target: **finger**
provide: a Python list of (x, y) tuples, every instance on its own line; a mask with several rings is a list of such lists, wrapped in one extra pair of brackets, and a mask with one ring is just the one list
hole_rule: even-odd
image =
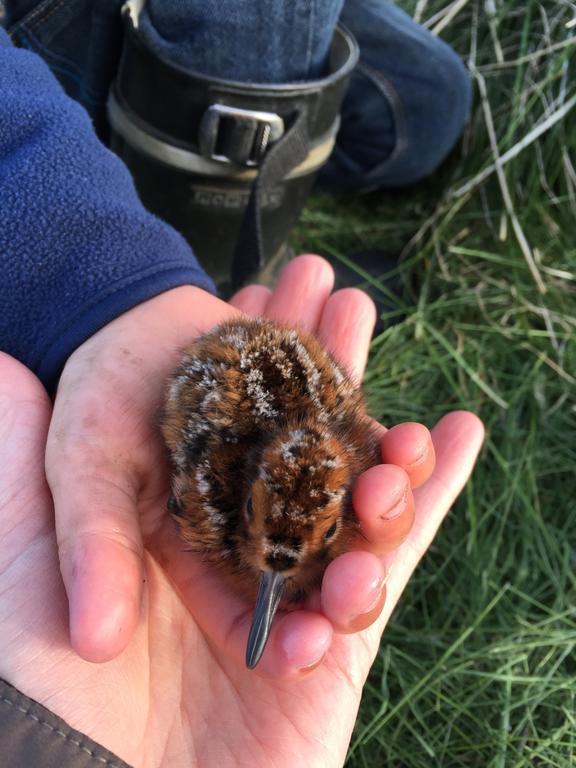
[[(320, 613), (307, 610), (298, 610), (287, 613), (280, 611), (273, 621), (268, 642), (261, 659), (253, 671), (247, 671), (247, 675), (255, 673), (261, 677), (275, 679), (301, 678), (316, 669), (323, 661), (331, 646), (333, 635), (333, 629), (329, 620)], [(238, 667), (244, 667), (246, 647), (252, 616), (252, 608), (239, 615), (225, 638), (222, 648), (227, 658), (233, 659)]]
[(330, 563), (324, 574), (321, 593), (321, 605), (324, 615), (329, 619), (336, 630), (341, 633), (350, 633), (359, 631), (371, 625), (381, 613), (386, 598), (385, 571), (379, 558), (372, 554), (366, 552), (354, 551), (340, 556)]
[(52, 523), (51, 515), (38, 513), (46, 507), (45, 500), (39, 500), (43, 493), (47, 494), (44, 472), (44, 457), (46, 437), (50, 416), (50, 401), (44, 388), (35, 376), (23, 365), (6, 354), (0, 352), (0, 527), (1, 532), (0, 572), (4, 571), (41, 532), (49, 529)]
[(376, 320), (376, 311), (374, 303), (367, 294), (356, 288), (347, 288), (336, 292), (328, 299), (324, 307), (320, 321), (318, 335), (320, 339), (357, 382), (361, 382), (368, 356), (369, 347)]
[(355, 513), (361, 525), (367, 549), (373, 552), (382, 553), (398, 547), (407, 537), (414, 521), (414, 501), (408, 476), (401, 468), (395, 465), (377, 465), (364, 472), (358, 479), (353, 490), (353, 502)]
[(404, 543), (396, 550), (383, 558), (384, 567), (390, 572), (387, 582), (388, 598), (381, 617), (383, 624), (387, 621), (414, 569), (428, 548), (444, 518), (469, 478), (481, 447), (484, 436), (483, 423), (472, 413), (460, 411), (451, 413), (441, 419), (431, 432), (436, 454), (436, 465), (433, 475), (422, 487), (414, 491), (416, 510), (415, 521), (410, 534)]
[(266, 317), (275, 321), (299, 327), (312, 332), (316, 330), (325, 304), (334, 284), (334, 273), (328, 262), (316, 255), (304, 255), (296, 258), (287, 264), (281, 273), (276, 288), (268, 302), (265, 313)]
[(193, 553), (182, 551), (182, 544), (172, 525), (165, 525), (147, 545), (159, 561), (163, 563), (169, 576), (176, 586), (183, 602), (213, 646), (239, 670), (245, 670), (245, 675), (281, 679), (300, 677), (310, 672), (321, 662), (331, 645), (333, 630), (329, 620), (315, 610), (299, 610), (288, 613), (280, 610), (274, 619), (268, 642), (261, 659), (253, 671), (247, 670), (245, 664), (246, 647), (254, 608), (253, 604), (235, 594), (223, 580), (215, 568)]
[(381, 449), (382, 461), (386, 464), (394, 464), (402, 468), (407, 474), (410, 480), (411, 487), (415, 488), (423, 484), (433, 472), (435, 463), (435, 453), (431, 435), (428, 429), (422, 424), (411, 422), (406, 422), (390, 428), (381, 438)]
[(271, 289), (261, 285), (251, 285), (241, 289), (230, 298), (229, 303), (237, 309), (249, 315), (254, 316), (263, 315), (269, 300), (272, 295)]
[(79, 439), (58, 439), (60, 421), (55, 416), (49, 435), (46, 463), (47, 474), (56, 510), (56, 530), (61, 571), (69, 602), (71, 643), (78, 654), (88, 661), (103, 662), (116, 657), (128, 644), (139, 618), (143, 569), (143, 550), (136, 504), (137, 490), (130, 480), (129, 474), (119, 463), (105, 460), (96, 448)]

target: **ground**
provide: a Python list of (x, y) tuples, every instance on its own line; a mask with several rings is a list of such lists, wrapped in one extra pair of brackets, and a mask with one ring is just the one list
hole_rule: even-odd
[[(411, 190), (342, 198), (313, 197), (296, 236), (296, 246), (341, 258), (361, 248), (382, 248), (402, 255), (398, 271), (404, 298), (391, 298), (383, 332), (374, 339), (365, 385), (372, 412), (388, 424), (415, 419), (430, 425), (449, 409), (466, 408), (479, 414), (487, 426), (487, 442), (473, 477), (408, 588), (388, 628), (367, 686), (346, 765), (403, 768), (576, 766), (576, 342), (576, 79), (576, 11), (573, 3), (552, 1), (419, 0), (402, 6), (453, 45), (468, 64), (475, 84), (475, 108), (461, 145), (435, 176)], [(381, 282), (372, 280), (373, 287), (383, 295)]]

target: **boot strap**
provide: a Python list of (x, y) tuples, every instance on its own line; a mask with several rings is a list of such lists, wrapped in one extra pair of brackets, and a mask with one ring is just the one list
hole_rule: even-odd
[[(200, 135), (198, 152), (183, 148), (160, 138), (124, 105), (121, 107), (112, 89), (107, 104), (108, 119), (112, 128), (134, 148), (160, 162), (182, 171), (201, 175), (234, 179), (241, 181), (253, 181), (257, 178), (259, 165), (263, 160), (267, 150), (271, 150), (274, 143), (279, 140), (275, 137), (269, 140), (265, 150), (256, 163), (252, 159), (255, 150), (249, 145), (242, 144), (248, 160), (243, 166), (232, 160), (234, 136), (230, 137), (230, 127), (225, 150), (220, 138), (213, 136), (214, 128), (209, 129), (212, 135), (203, 140)], [(309, 140), (306, 156), (288, 172), (285, 178), (293, 178), (315, 172), (326, 162), (333, 149), (340, 123), (338, 116), (327, 134), (315, 141)], [(266, 112), (258, 113), (254, 110), (244, 110), (251, 113), (246, 117), (237, 115), (237, 120), (255, 120), (261, 127)], [(209, 107), (207, 111), (213, 113), (224, 105), (216, 104)], [(285, 132), (285, 121), (283, 120), (283, 135)]]
[(305, 114), (300, 111), (285, 134), (271, 148), (262, 162), (259, 173), (253, 185), (249, 201), (240, 231), (231, 267), (232, 284), (236, 287), (242, 285), (244, 275), (252, 274), (264, 266), (264, 248), (261, 219), (262, 201), (268, 193), (272, 193), (277, 184), (285, 178), (293, 168), (306, 159), (308, 153), (309, 141)]

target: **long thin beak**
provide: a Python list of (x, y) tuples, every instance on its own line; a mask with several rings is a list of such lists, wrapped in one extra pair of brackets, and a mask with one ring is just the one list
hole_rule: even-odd
[(253, 669), (260, 660), (268, 639), (270, 628), (285, 586), (285, 578), (281, 573), (266, 571), (261, 574), (257, 599), (247, 645), (246, 656), (246, 664), (249, 669)]

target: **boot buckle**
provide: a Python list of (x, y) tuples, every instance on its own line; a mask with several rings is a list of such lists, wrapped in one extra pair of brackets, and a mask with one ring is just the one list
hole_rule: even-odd
[(270, 145), (282, 137), (285, 131), (284, 121), (282, 117), (275, 113), (244, 109), (221, 104), (212, 104), (202, 117), (199, 132), (199, 145), (200, 153), (204, 158), (221, 162), (247, 166), (258, 166)]

